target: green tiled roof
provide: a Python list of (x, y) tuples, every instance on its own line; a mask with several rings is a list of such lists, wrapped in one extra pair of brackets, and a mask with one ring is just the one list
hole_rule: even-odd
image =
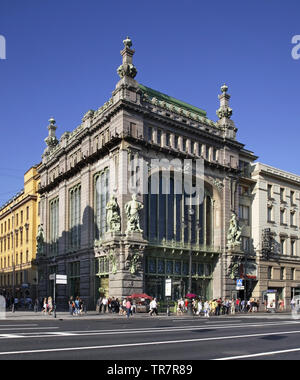
[(197, 107), (193, 106), (189, 104), (167, 95), (140, 84), (139, 85), (139, 86), (143, 92), (147, 94), (148, 96), (152, 98), (156, 98), (161, 101), (164, 101), (175, 106), (183, 109), (187, 111), (195, 113), (203, 117), (206, 117), (207, 113), (203, 110)]

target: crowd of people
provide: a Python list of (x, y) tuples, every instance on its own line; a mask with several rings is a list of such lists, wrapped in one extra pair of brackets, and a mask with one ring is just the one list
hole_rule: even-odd
[[(221, 299), (221, 298), (209, 300), (204, 301), (199, 298), (195, 298), (191, 300), (192, 304), (192, 310), (194, 315), (205, 316), (205, 317), (214, 316), (234, 314), (237, 312), (258, 312), (260, 307), (259, 300), (252, 298), (247, 301), (239, 299)], [(189, 299), (184, 299), (180, 298), (177, 303), (177, 314), (184, 313), (188, 311), (189, 305)]]
[[(137, 304), (135, 299), (131, 299), (128, 297), (120, 300), (114, 297), (108, 297), (104, 296), (97, 299), (96, 310), (99, 314), (102, 313), (109, 313), (123, 315), (128, 318), (137, 312)], [(147, 306), (146, 310), (147, 310), (150, 316), (153, 316), (153, 314), (158, 315), (158, 303), (155, 297)]]
[(86, 313), (86, 308), (84, 300), (78, 296), (74, 298), (75, 297), (71, 296), (68, 303), (70, 316), (71, 315), (78, 316), (84, 313)]

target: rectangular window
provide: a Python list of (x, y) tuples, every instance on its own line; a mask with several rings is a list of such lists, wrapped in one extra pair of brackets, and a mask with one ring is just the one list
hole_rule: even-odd
[(281, 225), (285, 224), (285, 209), (281, 209), (280, 212), (280, 223)]
[(175, 135), (174, 142), (174, 148), (177, 149), (178, 149), (178, 136)]
[(166, 146), (170, 146), (170, 133), (166, 133)]
[(250, 250), (250, 238), (248, 237), (242, 237), (242, 250), (245, 252), (249, 252)]
[(183, 137), (182, 144), (182, 150), (185, 151), (186, 151), (187, 147), (187, 140), (184, 138)]
[(295, 280), (295, 268), (291, 268), (291, 280)]
[(161, 145), (162, 132), (159, 128), (157, 131), (157, 144), (160, 145)]
[(280, 188), (280, 200), (281, 202), (285, 202), (285, 189), (284, 188)]
[(292, 191), (290, 193), (290, 202), (291, 206), (295, 205), (295, 193), (296, 192)]
[(268, 184), (267, 188), (268, 194), (268, 199), (272, 199), (273, 197), (273, 188), (271, 184)]
[(195, 142), (193, 141), (191, 141), (191, 153), (194, 154), (195, 152)]
[(290, 224), (291, 226), (295, 226), (296, 225), (295, 222), (295, 212), (291, 211), (290, 214)]
[(151, 142), (153, 138), (152, 135), (153, 137), (153, 131), (152, 127), (149, 127), (148, 130), (148, 141), (150, 141)]
[(291, 248), (290, 255), (293, 256), (295, 255), (295, 240), (291, 240)]
[(213, 161), (217, 161), (217, 149), (215, 148), (213, 148)]
[(249, 206), (239, 205), (239, 219), (248, 225), (249, 223)]
[(268, 268), (268, 279), (271, 280), (272, 278), (272, 268), (270, 265)]
[(284, 255), (285, 255), (285, 239), (281, 238), (280, 240), (281, 254)]
[(202, 154), (202, 144), (198, 143), (198, 156), (201, 156)]
[(273, 221), (273, 207), (271, 206), (267, 208), (267, 221), (272, 223)]

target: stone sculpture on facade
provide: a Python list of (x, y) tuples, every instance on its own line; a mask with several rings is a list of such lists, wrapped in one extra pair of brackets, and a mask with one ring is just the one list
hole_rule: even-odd
[(37, 244), (37, 255), (43, 255), (44, 251), (44, 231), (42, 225), (39, 225), (38, 229), (38, 233), (36, 238)]
[(110, 250), (108, 256), (108, 258), (111, 264), (111, 272), (114, 274), (118, 273), (117, 272), (117, 263), (116, 258), (114, 254), (113, 250)]
[(132, 200), (126, 203), (125, 206), (125, 211), (127, 218), (127, 226), (126, 233), (131, 232), (143, 232), (143, 231), (140, 227), (140, 222), (139, 211), (143, 208), (143, 204), (140, 202), (136, 200), (136, 196), (134, 193), (132, 196)]
[(237, 217), (235, 213), (233, 213), (231, 218), (230, 221), (230, 225), (227, 237), (227, 241), (229, 248), (232, 248), (239, 247), (241, 243), (241, 237), (242, 229), (239, 227)]
[(107, 214), (107, 220), (108, 232), (119, 232), (121, 229), (121, 225), (120, 210), (116, 198), (113, 194), (106, 206)]

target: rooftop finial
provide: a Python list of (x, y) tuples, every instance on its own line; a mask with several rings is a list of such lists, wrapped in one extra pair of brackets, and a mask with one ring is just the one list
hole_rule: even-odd
[(225, 84), (223, 84), (222, 88), (221, 86), (221, 91), (222, 93), (226, 93), (228, 90), (228, 86)]
[(134, 49), (131, 49), (132, 43), (131, 39), (127, 36), (127, 38), (123, 41), (124, 47), (124, 48), (121, 52), (123, 59), (122, 65), (117, 69), (117, 72), (120, 77), (120, 78), (127, 77), (133, 78), (137, 75), (137, 71), (136, 67), (132, 64), (132, 58), (135, 52)]
[(125, 40), (123, 40), (123, 43), (125, 47), (126, 49), (126, 47), (131, 48), (132, 44), (132, 43), (131, 39), (127, 36)]
[(46, 139), (43, 141), (45, 141), (47, 146), (46, 151), (48, 152), (52, 149), (58, 144), (58, 140), (55, 134), (55, 132), (57, 128), (55, 119), (52, 117), (48, 120), (50, 124), (48, 126), (48, 135)]
[(218, 126), (225, 132), (225, 136), (228, 138), (235, 139), (236, 137), (237, 128), (236, 128), (234, 123), (231, 119), (231, 118), (233, 111), (230, 107), (229, 105), (229, 101), (231, 97), (228, 93), (228, 87), (225, 83), (221, 87), (221, 92), (222, 92), (218, 97), (220, 101), (220, 106), (216, 113), (219, 119), (217, 122)]

